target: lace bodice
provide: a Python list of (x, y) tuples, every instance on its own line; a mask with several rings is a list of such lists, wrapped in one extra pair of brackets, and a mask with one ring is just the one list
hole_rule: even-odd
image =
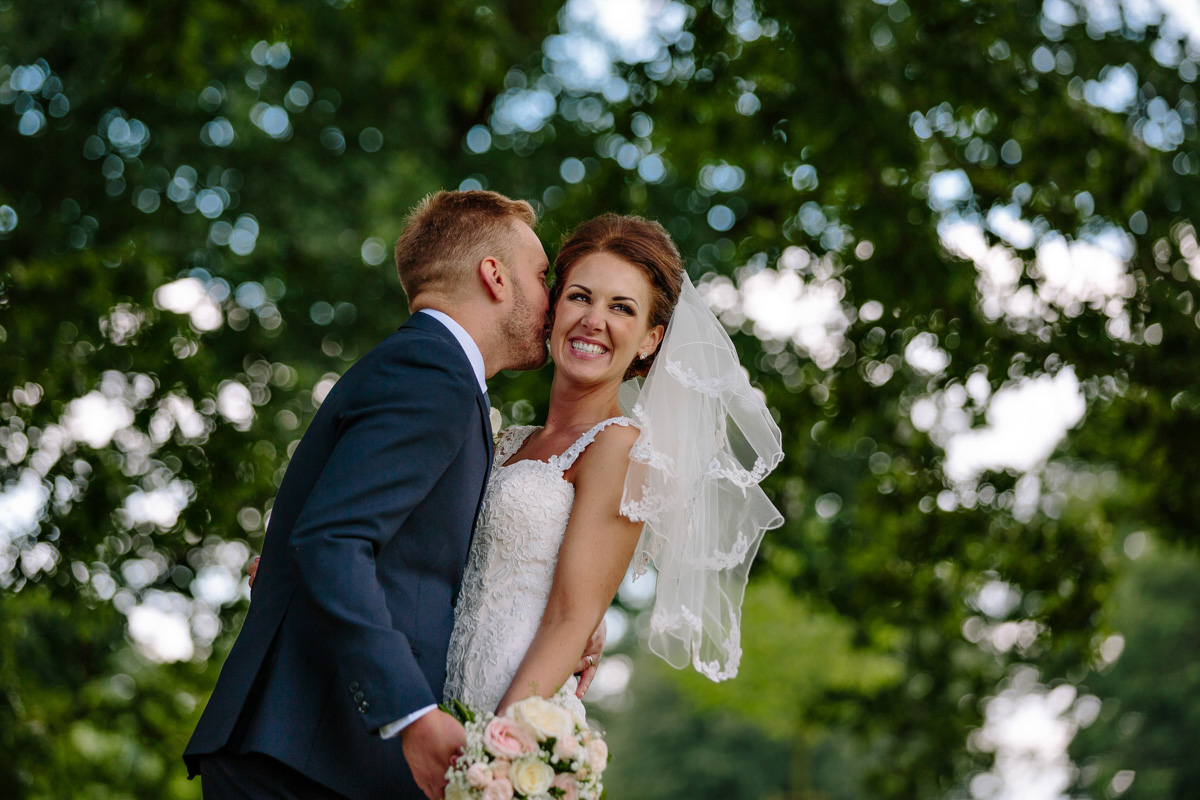
[[(449, 648), (444, 699), (458, 699), (485, 711), (495, 710), (534, 637), (543, 614), (574, 499), (574, 487), (563, 475), (600, 432), (610, 425), (634, 425), (631, 419), (618, 417), (598, 423), (561, 454), (544, 461), (524, 460), (505, 465), (536, 429), (528, 425), (506, 428), (496, 445), (492, 472), (483, 500), (455, 612), (455, 622)], [(582, 716), (582, 703), (575, 710)]]

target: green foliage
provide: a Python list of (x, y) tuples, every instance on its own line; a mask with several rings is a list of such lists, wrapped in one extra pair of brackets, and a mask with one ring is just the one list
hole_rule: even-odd
[[(686, 5), (686, 33), (667, 31), (649, 61), (616, 65), (607, 86), (569, 83), (544, 38), (555, 33), (556, 3), (152, 2), (54, 0), (0, 4), (0, 130), (0, 426), (0, 488), (45, 499), (35, 524), (0, 528), (0, 738), (0, 780), (27, 797), (195, 797), (176, 759), (243, 611), (242, 565), (260, 545), (264, 517), (293, 446), (332, 380), (406, 316), (387, 253), (408, 207), (434, 188), (480, 185), (539, 202), (547, 246), (575, 223), (606, 210), (633, 211), (663, 220), (679, 243), (693, 278), (744, 293), (751, 278), (778, 273), (831, 306), (790, 306), (822, 335), (774, 333), (740, 306), (724, 311), (749, 373), (780, 418), (788, 457), (766, 484), (788, 521), (764, 543), (747, 616), (745, 676), (731, 687), (680, 686), (689, 703), (736, 706), (780, 736), (837, 731), (848, 752), (868, 752), (862, 790), (880, 798), (941, 795), (981, 764), (962, 746), (979, 704), (1014, 662), (1080, 681), (1111, 619), (1115, 531), (1150, 529), (1163, 541), (1193, 550), (1200, 459), (1191, 440), (1200, 415), (1196, 309), (1198, 188), (1196, 55), (1128, 17), (1114, 30), (1070, 2), (1049, 17), (1035, 0), (758, 3), (724, 0)], [(923, 401), (978, 427), (998, 389), (1069, 368), (1079, 380), (1087, 414), (1049, 457), (958, 479), (945, 468), (946, 427), (916, 423)], [(1036, 253), (1054, 230), (1070, 241), (1125, 242), (1129, 281), (1105, 299), (1071, 300)], [(1041, 626), (1033, 644), (999, 651), (963, 637), (987, 620), (971, 598), (998, 579), (1022, 597), (1010, 614)], [(131, 644), (123, 616), (141, 605), (173, 614), (191, 628), (196, 653), (178, 663), (156, 664)], [(496, 376), (490, 394), (509, 422), (544, 415), (549, 372)], [(67, 424), (86, 398), (132, 417), (93, 447)], [(1086, 99), (1109, 66), (1137, 72), (1129, 108), (1114, 112)], [(208, 295), (188, 313), (157, 290), (188, 277)], [(504, 104), (524, 99), (553, 109), (524, 127), (506, 122)], [(1028, 242), (987, 220), (998, 205), (1014, 210), (1032, 231)], [(971, 190), (957, 199), (931, 198), (931, 186), (959, 169)], [(977, 230), (974, 259), (945, 233), (959, 222)], [(924, 342), (941, 352), (941, 369), (920, 368), (909, 349)], [(1003, 286), (973, 259), (1015, 267)], [(144, 511), (146, 497), (171, 501), (178, 514)]]
[(197, 786), (188, 784), (176, 761), (191, 731), (184, 723), (211, 689), (217, 671), (203, 663), (185, 663), (163, 666), (148, 664), (127, 647), (123, 618), (111, 606), (51, 599), (45, 592), (23, 591), (5, 598), (0, 608), (0, 690), (5, 701), (0, 706), (0, 740), (5, 752), (4, 771), (18, 797), (138, 797), (189, 798), (198, 796)]
[(1123, 796), (1131, 798), (1186, 798), (1195, 796), (1200, 786), (1200, 770), (1195, 763), (1193, 743), (1200, 738), (1200, 711), (1196, 700), (1200, 695), (1200, 659), (1195, 634), (1200, 622), (1200, 566), (1194, 553), (1151, 541), (1141, 553), (1144, 534), (1133, 534), (1130, 549), (1137, 557), (1114, 589), (1113, 625), (1124, 634), (1124, 648), (1118, 660), (1087, 681), (1088, 688), (1105, 701), (1098, 722), (1082, 732), (1072, 747), (1072, 755), (1082, 766), (1080, 783), (1096, 797), (1111, 787), (1118, 772), (1132, 772), (1132, 783)]
[(865, 648), (854, 645), (855, 627), (849, 620), (831, 613), (813, 611), (776, 580), (762, 580), (749, 586), (743, 609), (743, 663), (736, 680), (715, 684), (690, 670), (680, 672), (675, 680), (680, 694), (698, 709), (725, 709), (752, 720), (762, 730), (776, 739), (804, 741), (824, 732), (835, 698), (851, 698), (854, 704), (902, 680), (903, 664), (886, 654), (893, 650), (901, 631), (878, 631), (880, 640)]
[(699, 710), (673, 690), (669, 667), (641, 657), (630, 689), (635, 700), (632, 706), (607, 714), (600, 710), (596, 715), (605, 729), (605, 737), (610, 749), (611, 763), (603, 778), (609, 796), (637, 800), (655, 798), (783, 798), (787, 789), (792, 759), (788, 742), (769, 739), (758, 728), (728, 712)]

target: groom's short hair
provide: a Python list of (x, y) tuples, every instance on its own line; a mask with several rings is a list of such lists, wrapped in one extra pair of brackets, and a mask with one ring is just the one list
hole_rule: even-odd
[(464, 285), (476, 266), (485, 258), (494, 257), (505, 263), (511, 260), (514, 240), (511, 225), (522, 222), (532, 228), (537, 222), (536, 212), (528, 202), (509, 198), (496, 192), (481, 190), (464, 191), (440, 191), (426, 196), (408, 215), (406, 225), (395, 246), (395, 260), (402, 287), (410, 302), (423, 291), (433, 290), (454, 292)]

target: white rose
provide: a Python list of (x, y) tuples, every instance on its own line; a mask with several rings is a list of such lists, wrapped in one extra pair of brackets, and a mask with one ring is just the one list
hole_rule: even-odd
[(509, 774), (514, 790), (528, 797), (545, 793), (550, 787), (553, 781), (555, 773), (549, 765), (533, 757), (526, 757), (513, 762), (510, 768)]
[(444, 800), (470, 800), (470, 795), (469, 790), (457, 783), (453, 782), (447, 785), (444, 795)]
[(540, 742), (550, 738), (559, 738), (570, 735), (574, 728), (572, 715), (564, 709), (539, 697), (534, 696), (516, 703), (511, 710), (514, 721), (534, 734)]

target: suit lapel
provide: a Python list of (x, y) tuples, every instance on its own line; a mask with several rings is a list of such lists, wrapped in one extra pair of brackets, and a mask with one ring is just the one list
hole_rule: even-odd
[[(487, 456), (484, 480), (480, 492), (475, 511), (475, 520), (477, 524), (480, 509), (490, 475), (494, 456), (494, 443), (490, 419), (490, 406), (486, 395), (481, 392), (476, 394), (482, 420), (482, 431), (485, 443)], [(472, 524), (471, 537), (473, 539), (476, 524)]]
[(488, 457), (489, 473), (494, 453), (494, 434), (492, 430), (490, 419), (490, 406), (486, 395), (481, 392), (477, 396), (477, 402), (481, 411), (483, 433), (486, 445)]

